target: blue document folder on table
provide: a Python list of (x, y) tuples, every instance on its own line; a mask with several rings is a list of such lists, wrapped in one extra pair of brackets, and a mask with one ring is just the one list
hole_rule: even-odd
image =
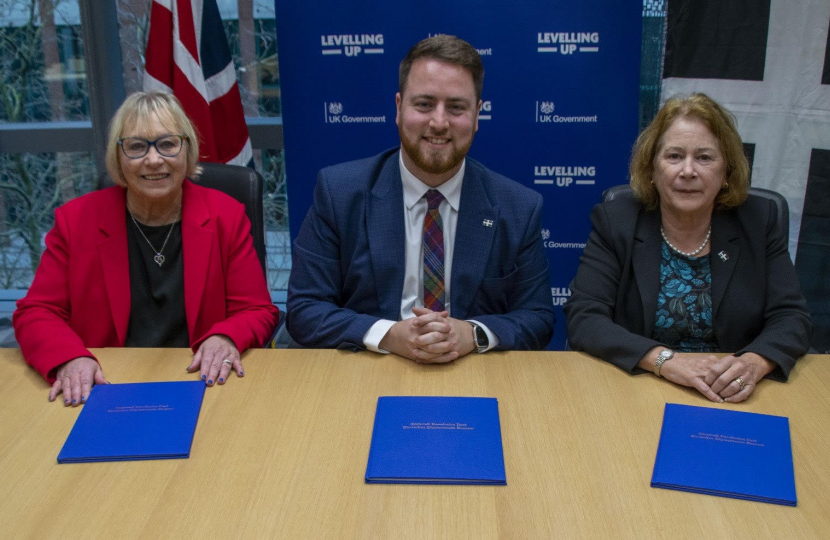
[(662, 430), (650, 486), (792, 506), (797, 504), (788, 417), (784, 417), (720, 409), (689, 406), (666, 403)]
[(493, 398), (459, 397), (380, 397), (378, 401), (365, 481), (369, 483), (461, 484), (506, 485), (506, 480), (497, 400)]
[(58, 457), (58, 463), (69, 463), (138, 460), (188, 458), (205, 390), (204, 381), (186, 381), (98, 385), (94, 386), (75, 423)]

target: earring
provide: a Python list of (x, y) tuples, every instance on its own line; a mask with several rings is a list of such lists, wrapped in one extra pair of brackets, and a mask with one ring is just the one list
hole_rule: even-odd
[(727, 189), (729, 185), (728, 182), (725, 182), (722, 187), (722, 190), (726, 190)]

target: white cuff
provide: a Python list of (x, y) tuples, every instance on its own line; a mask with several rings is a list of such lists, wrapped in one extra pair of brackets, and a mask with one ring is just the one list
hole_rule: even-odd
[(363, 337), (363, 343), (369, 351), (385, 354), (389, 354), (389, 351), (386, 351), (379, 348), (379, 344), (391, 328), (396, 323), (393, 321), (384, 319), (380, 319), (370, 327), (370, 328)]
[[(497, 336), (484, 324), (478, 321), (472, 320), (467, 320), (467, 322), (474, 322), (484, 330), (488, 338), (489, 345), (485, 350), (480, 352), (486, 352), (498, 346), (500, 342)], [(475, 339), (474, 342), (475, 345)]]

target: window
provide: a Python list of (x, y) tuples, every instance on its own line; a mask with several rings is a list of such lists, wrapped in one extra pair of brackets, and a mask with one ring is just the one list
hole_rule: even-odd
[[(90, 147), (84, 152), (72, 152), (70, 147), (48, 151), (40, 145), (36, 133), (68, 126), (89, 124), (89, 103), (84, 61), (84, 51), (77, 0), (0, 0), (0, 121), (7, 132), (13, 134), (16, 129), (28, 135), (22, 147), (4, 144), (0, 159), (0, 289), (26, 289), (31, 282), (43, 248), (42, 237), (52, 226), (54, 209), (68, 200), (93, 189), (96, 170)], [(26, 125), (32, 129), (19, 128)]]

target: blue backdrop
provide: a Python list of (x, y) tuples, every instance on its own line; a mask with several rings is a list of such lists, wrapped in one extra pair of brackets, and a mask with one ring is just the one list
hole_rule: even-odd
[(276, 13), (291, 236), (293, 241), (310, 205), (317, 173), (324, 166), (369, 156), (399, 144), (395, 120), (398, 64), (411, 46), (429, 35), (440, 33), (456, 35), (470, 42), (480, 52), (486, 70), (479, 130), (469, 154), (492, 169), (543, 193), (545, 209), (541, 232), (551, 269), (552, 301), (556, 307), (557, 323), (551, 349), (563, 349), (566, 337), (565, 321), (561, 306), (570, 295), (569, 287), (590, 229), (589, 213), (607, 187), (626, 182), (630, 149), (637, 134), (642, 0), (585, 0), (580, 2), (515, 0), (509, 4), (495, 0), (424, 0), (414, 3), (362, 0), (349, 2), (276, 0)]

